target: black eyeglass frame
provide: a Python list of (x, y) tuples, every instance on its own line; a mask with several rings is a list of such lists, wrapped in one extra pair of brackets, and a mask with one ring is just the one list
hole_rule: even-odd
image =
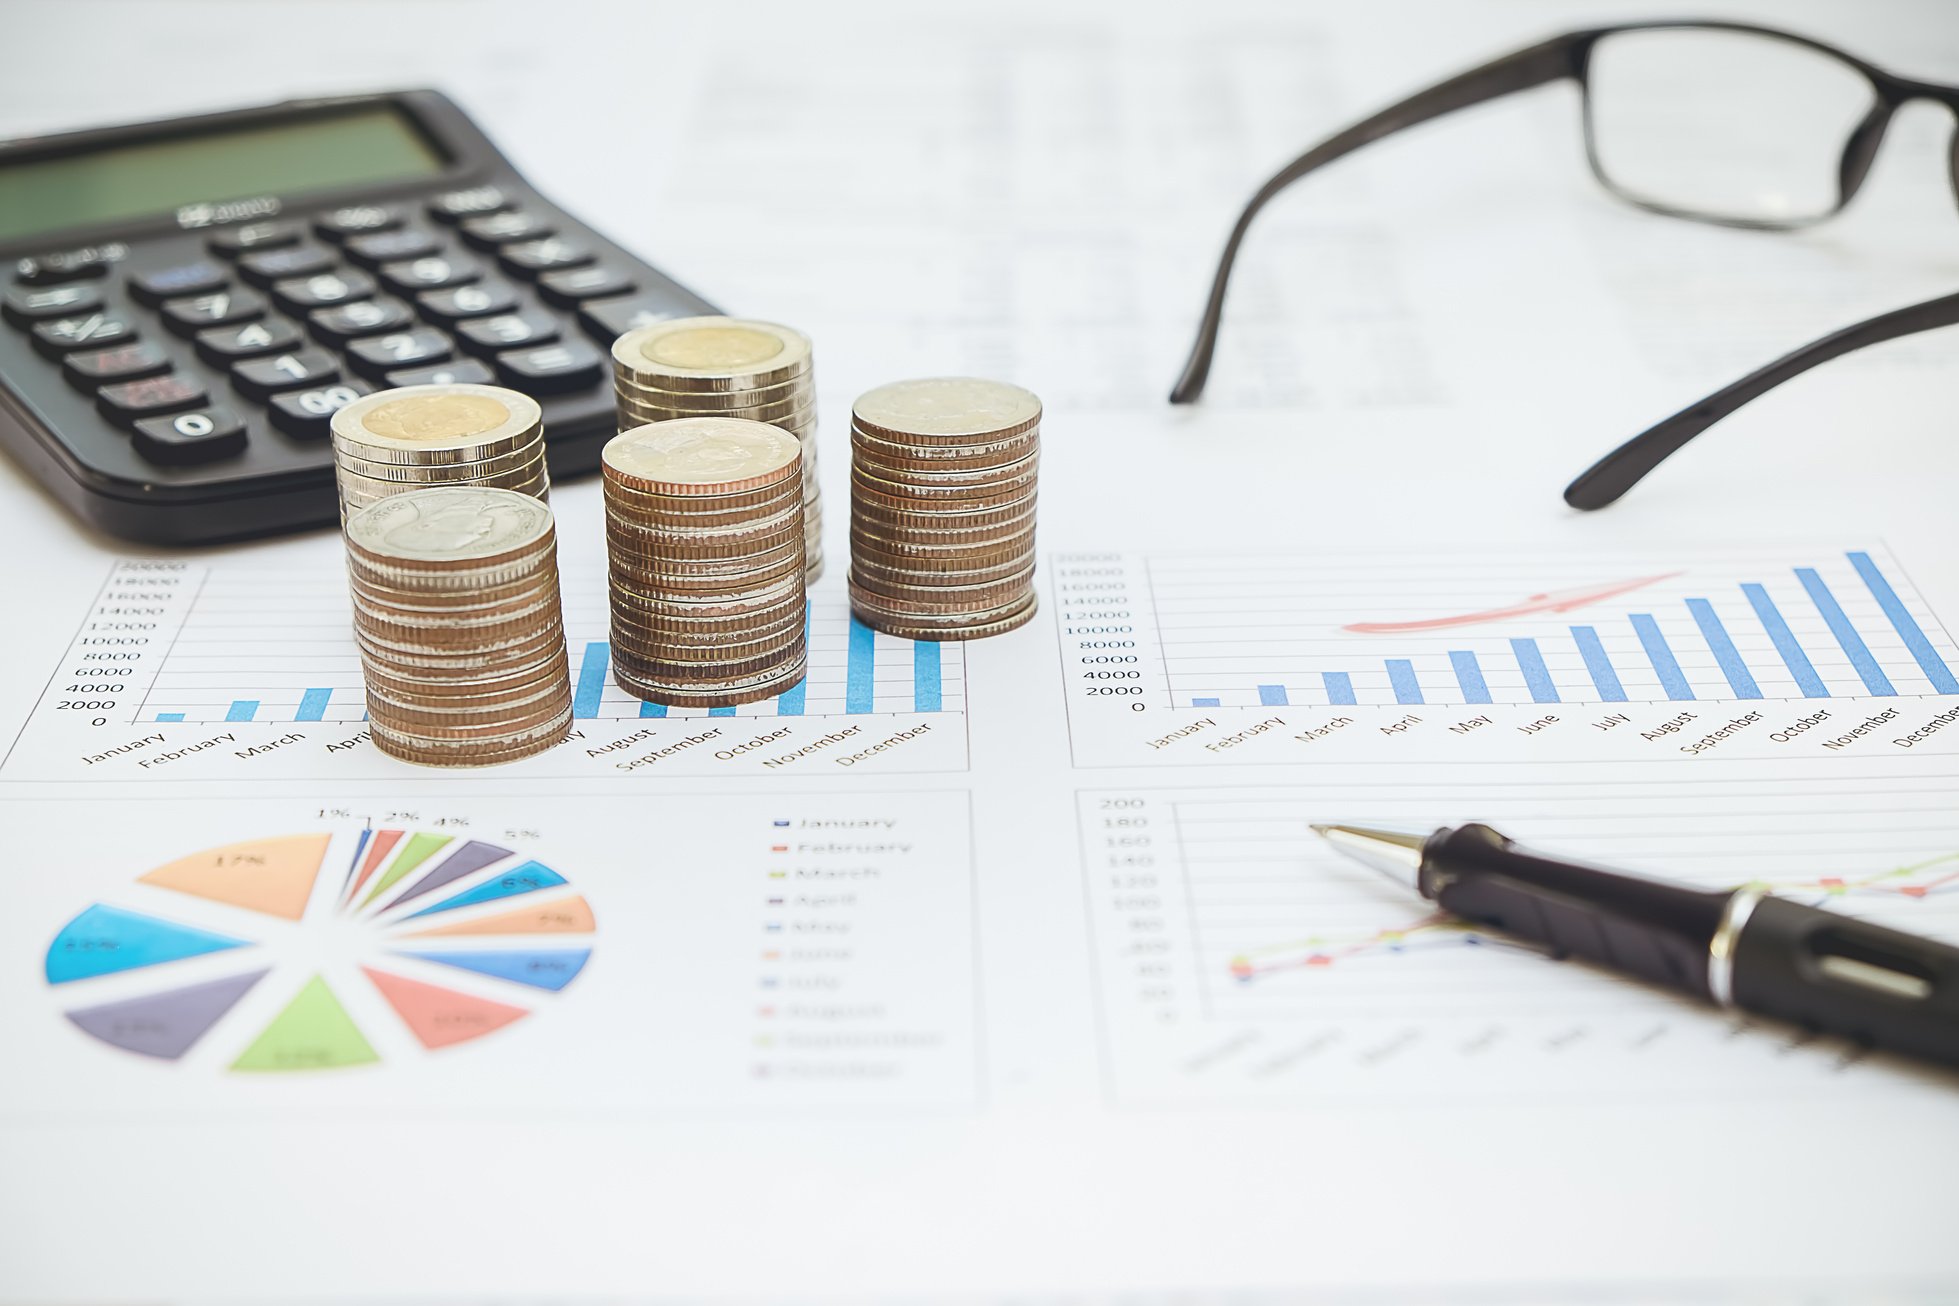
[[(1826, 43), (1775, 28), (1716, 20), (1656, 20), (1571, 31), (1507, 54), (1414, 94), (1329, 137), (1288, 164), (1259, 188), (1235, 222), (1222, 254), (1189, 359), (1169, 399), (1174, 405), (1194, 402), (1202, 393), (1213, 361), (1226, 293), (1240, 245), (1254, 217), (1277, 195), (1308, 174), (1364, 146), (1421, 123), (1513, 93), (1571, 78), (1580, 86), (1586, 156), (1595, 178), (1614, 196), (1641, 209), (1674, 218), (1751, 230), (1786, 231), (1814, 225), (1840, 213), (1862, 188), (1894, 113), (1908, 101), (1929, 100), (1945, 105), (1959, 121), (1959, 87), (1901, 77)], [(1727, 32), (1787, 42), (1832, 58), (1862, 75), (1873, 89), (1872, 107), (1852, 130), (1838, 166), (1838, 203), (1826, 212), (1783, 219), (1764, 219), (1702, 212), (1654, 202), (1629, 192), (1613, 181), (1600, 160), (1595, 137), (1589, 74), (1593, 52), (1601, 40), (1622, 33), (1667, 30)], [(1959, 293), (1881, 314), (1802, 346), (1646, 430), (1607, 454), (1568, 485), (1564, 497), (1570, 506), (1590, 510), (1612, 503), (1694, 436), (1782, 382), (1845, 353), (1903, 336), (1959, 323)], [(1955, 201), (1959, 203), (1959, 133), (1956, 129), (1949, 152), (1949, 173)]]

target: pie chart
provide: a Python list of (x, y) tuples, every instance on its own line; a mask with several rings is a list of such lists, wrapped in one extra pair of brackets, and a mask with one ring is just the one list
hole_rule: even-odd
[(205, 849), (147, 870), (122, 895), (86, 906), (56, 934), (45, 957), (45, 977), (63, 1015), (83, 1034), (122, 1052), (171, 1063), (207, 1048), (222, 1050), (218, 1066), (240, 1074), (323, 1071), (373, 1065), (396, 1055), (434, 1053), (518, 1025), (557, 998), (589, 961), (595, 920), (588, 902), (557, 870), (512, 848), (444, 830), (372, 828), (272, 836)]

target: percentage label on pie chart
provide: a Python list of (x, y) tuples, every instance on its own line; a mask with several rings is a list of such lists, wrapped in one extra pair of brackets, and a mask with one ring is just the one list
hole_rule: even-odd
[(167, 1062), (211, 1058), (235, 1072), (300, 1072), (372, 1065), (395, 1055), (437, 1051), (518, 1025), (575, 980), (590, 958), (595, 921), (588, 901), (554, 868), (513, 848), (446, 831), (383, 828), (274, 836), (206, 849), (148, 870), (115, 899), (87, 905), (59, 931), (45, 956), (45, 976), (65, 1016), (80, 1031), (118, 1049)]

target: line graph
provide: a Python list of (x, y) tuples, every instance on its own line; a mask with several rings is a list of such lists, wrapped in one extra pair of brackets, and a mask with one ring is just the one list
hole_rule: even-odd
[[(1279, 1095), (1384, 1081), (1385, 1089), (1419, 1095), (1424, 1077), (1442, 1075), (1460, 1087), (1463, 1049), (1505, 1046), (1518, 1058), (1469, 1076), (1495, 1092), (1522, 1068), (1588, 1089), (1717, 1079), (1783, 1053), (1787, 1032), (1735, 1041), (1731, 1021), (1687, 1000), (1543, 954), (1447, 917), (1402, 888), (1330, 852), (1308, 827), (1320, 820), (1416, 829), (1479, 819), (1546, 851), (1711, 888), (1755, 884), (1781, 895), (1938, 937), (1959, 938), (1959, 762), (1928, 756), (1873, 762), (1850, 773), (1815, 762), (1760, 762), (1737, 774), (1661, 779), (1650, 769), (1505, 767), (1500, 779), (1418, 769), (1398, 784), (1355, 771), (1305, 787), (1089, 790), (1079, 796), (1083, 867), (1117, 1092), (1144, 1100)], [(1839, 1064), (1847, 1050), (1817, 1047), (1818, 1066)]]

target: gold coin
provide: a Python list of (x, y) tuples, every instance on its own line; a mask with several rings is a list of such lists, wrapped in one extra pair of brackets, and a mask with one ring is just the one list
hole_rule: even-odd
[(790, 328), (756, 320), (708, 316), (661, 321), (626, 333), (614, 341), (613, 358), (636, 377), (663, 378), (671, 385), (685, 379), (731, 382), (760, 386), (776, 383), (808, 365), (811, 355), (810, 338)]
[[(330, 423), (337, 447), (350, 446), (374, 450), (365, 456), (383, 461), (419, 461), (424, 454), (535, 438), (542, 419), (541, 408), (529, 395), (499, 387), (459, 383), (396, 388), (366, 396), (336, 411)], [(486, 457), (492, 449), (472, 455)]]
[(1043, 414), (1039, 398), (1023, 388), (1006, 383), (973, 378), (928, 378), (887, 384), (860, 395), (853, 407), (853, 420), (866, 431), (889, 440), (933, 439), (956, 443), (972, 443), (978, 440), (1004, 439), (1037, 426)]
[(606, 474), (635, 489), (673, 495), (723, 495), (771, 487), (800, 476), (802, 452), (797, 438), (767, 424), (728, 418), (686, 418), (640, 426), (617, 436), (603, 447), (602, 460)]

